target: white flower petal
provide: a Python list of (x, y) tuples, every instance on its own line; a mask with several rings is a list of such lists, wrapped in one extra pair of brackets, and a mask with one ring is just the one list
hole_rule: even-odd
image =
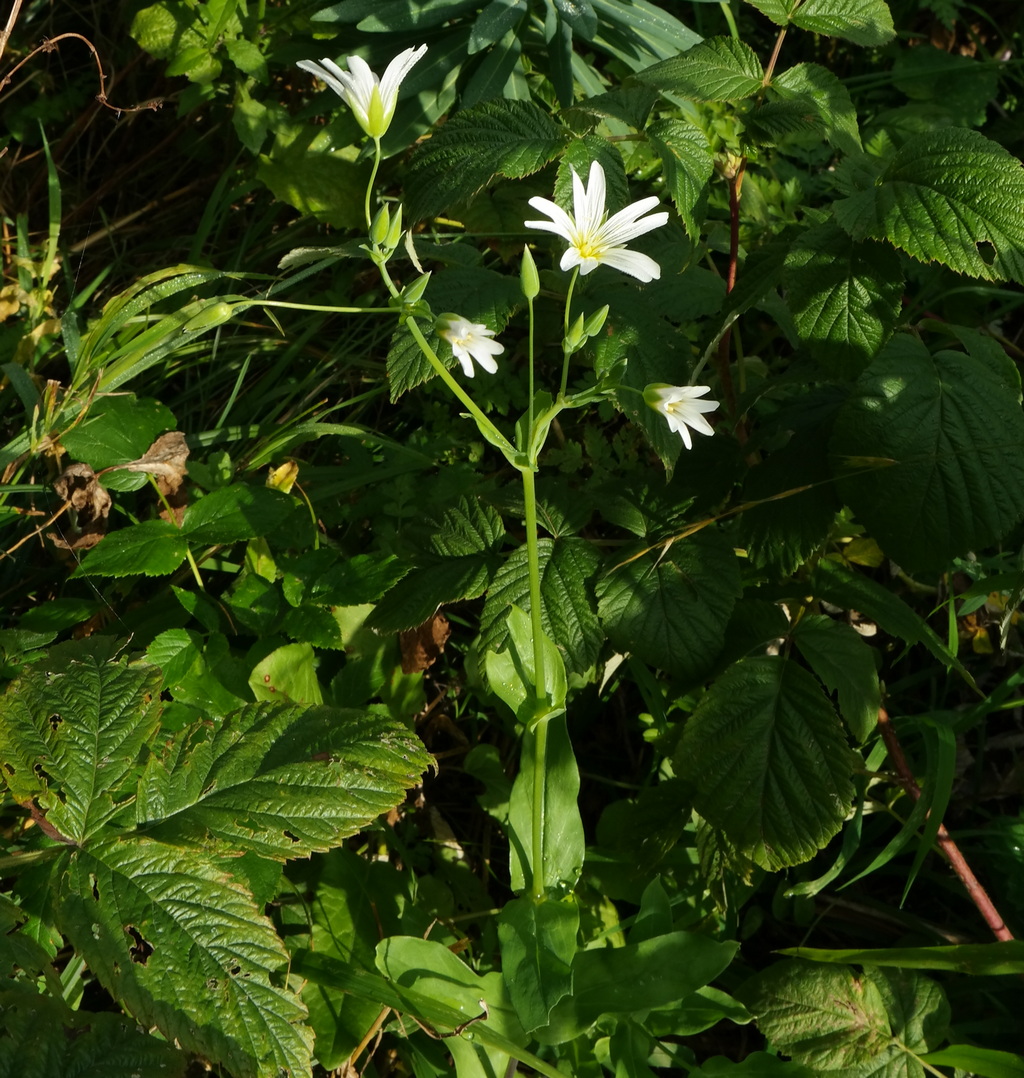
[(659, 204), (658, 197), (651, 196), (625, 208), (606, 220), (606, 180), (603, 167), (595, 160), (591, 165), (586, 187), (574, 169), (572, 175), (574, 212), (572, 216), (552, 201), (539, 197), (530, 198), (530, 205), (550, 217), (552, 221), (527, 221), (524, 226), (551, 232), (564, 238), (570, 244), (560, 259), (560, 267), (564, 271), (578, 267), (581, 275), (586, 275), (603, 263), (620, 270), (643, 282), (660, 279), (660, 266), (646, 255), (624, 249), (626, 242), (667, 223), (669, 215), (665, 210), (645, 216)]
[(610, 249), (602, 254), (601, 260), (606, 264), (627, 274), (644, 283), (660, 279), (661, 273), (660, 266), (656, 261), (645, 254), (628, 250), (620, 247)]
[(426, 44), (419, 47), (406, 49), (391, 61), (380, 81), (380, 90), (386, 113), (393, 114), (397, 102), (399, 89), (402, 82), (416, 63), (420, 60), (427, 50)]

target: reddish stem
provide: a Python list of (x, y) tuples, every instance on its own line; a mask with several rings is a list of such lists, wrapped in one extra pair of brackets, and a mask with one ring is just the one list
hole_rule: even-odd
[[(938, 844), (967, 891), (968, 896), (979, 911), (998, 941), (1006, 941), (1015, 939), (982, 885), (976, 877), (944, 825), (940, 823), (937, 834)], [(895, 768), (901, 785), (907, 794), (915, 801), (920, 799), (921, 791), (908, 765), (896, 732), (885, 709), (879, 709), (878, 724), (889, 755)]]
[[(745, 156), (729, 177), (730, 223), (730, 251), (726, 280), (727, 294), (735, 287), (738, 265), (739, 235), (739, 203), (746, 162)], [(727, 409), (731, 416), (736, 416), (736, 395), (731, 373), (729, 357), (732, 330), (731, 326), (723, 335), (718, 347), (717, 358), (718, 372)], [(740, 416), (736, 419), (735, 432), (740, 445), (744, 445), (747, 440), (746, 426)]]

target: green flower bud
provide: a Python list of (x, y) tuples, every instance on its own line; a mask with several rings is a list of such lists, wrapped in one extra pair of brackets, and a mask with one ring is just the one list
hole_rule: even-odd
[(577, 318), (570, 329), (565, 339), (564, 346), (570, 353), (578, 350), (586, 340), (583, 315), (581, 314)]
[(536, 298), (540, 290), (539, 274), (529, 246), (525, 246), (521, 266), (521, 288), (524, 296), (528, 301)]
[(372, 242), (378, 246), (385, 246), (390, 228), (390, 214), (387, 205), (382, 205), (375, 216), (370, 229), (370, 238)]
[(605, 305), (589, 317), (584, 324), (584, 332), (587, 338), (595, 337), (603, 328), (609, 312), (609, 306)]

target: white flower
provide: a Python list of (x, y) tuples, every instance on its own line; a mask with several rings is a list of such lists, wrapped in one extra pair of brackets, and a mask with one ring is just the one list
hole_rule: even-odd
[(344, 71), (332, 60), (325, 58), (319, 63), (306, 60), (298, 62), (299, 67), (311, 73), (326, 83), (347, 102), (363, 130), (374, 139), (380, 139), (387, 130), (395, 113), (400, 85), (411, 69), (426, 52), (427, 45), (406, 49), (391, 61), (381, 79), (374, 74), (364, 60), (357, 56), (346, 57), (348, 71)]
[(714, 430), (703, 414), (713, 412), (720, 407), (720, 402), (696, 399), (710, 392), (710, 386), (688, 386), (682, 387), (656, 383), (647, 386), (643, 393), (644, 399), (650, 407), (665, 417), (672, 431), (679, 434), (687, 450), (692, 448), (689, 428), (702, 434), (712, 435)]
[(473, 361), (479, 364), (482, 369), (494, 375), (499, 367), (493, 357), (503, 353), (505, 346), (492, 339), (495, 333), (485, 325), (471, 322), (457, 315), (451, 314), (443, 314), (437, 319), (436, 328), (438, 334), (450, 344), (454, 355), (459, 362), (465, 375), (471, 379), (474, 375)]
[(660, 278), (660, 267), (654, 260), (643, 254), (625, 249), (626, 242), (667, 223), (669, 212), (662, 211), (641, 219), (643, 215), (659, 204), (658, 198), (651, 195), (605, 219), (606, 182), (603, 167), (595, 160), (591, 165), (588, 184), (586, 188), (573, 168), (574, 216), (570, 215), (552, 201), (539, 197), (530, 198), (530, 205), (550, 217), (552, 221), (526, 221), (526, 227), (550, 231), (566, 239), (570, 245), (563, 255), (559, 265), (563, 271), (579, 265), (581, 274), (586, 275), (603, 263), (645, 282)]

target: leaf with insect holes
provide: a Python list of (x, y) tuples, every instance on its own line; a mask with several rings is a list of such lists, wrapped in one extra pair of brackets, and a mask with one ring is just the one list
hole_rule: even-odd
[(988, 280), (1011, 280), (1024, 283), (1024, 173), (1021, 162), (998, 144), (968, 129), (944, 128), (909, 138), (876, 176), (864, 177), (864, 188), (832, 204), (837, 223), (857, 240), (868, 238), (890, 243), (921, 261), (936, 261), (960, 273)]

